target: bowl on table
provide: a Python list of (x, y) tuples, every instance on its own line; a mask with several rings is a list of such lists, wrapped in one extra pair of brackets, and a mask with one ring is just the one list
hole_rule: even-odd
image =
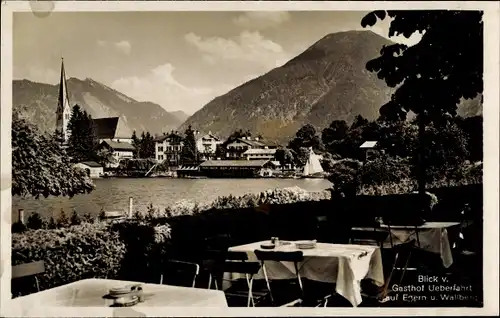
[(263, 243), (259, 246), (263, 249), (274, 249), (276, 245), (273, 243), (268, 242), (270, 243), (265, 242), (267, 243)]
[(305, 240), (303, 241), (296, 241), (295, 244), (296, 248), (301, 249), (312, 249), (316, 247), (317, 240)]

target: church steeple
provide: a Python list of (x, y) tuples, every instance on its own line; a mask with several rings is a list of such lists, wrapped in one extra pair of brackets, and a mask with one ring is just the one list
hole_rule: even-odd
[(68, 125), (71, 115), (71, 110), (68, 93), (66, 76), (65, 72), (64, 61), (61, 57), (61, 73), (60, 78), (58, 100), (58, 104), (56, 114), (57, 118), (56, 125), (56, 129), (60, 134), (61, 132), (64, 139), (64, 141), (67, 141), (69, 134), (68, 129)]

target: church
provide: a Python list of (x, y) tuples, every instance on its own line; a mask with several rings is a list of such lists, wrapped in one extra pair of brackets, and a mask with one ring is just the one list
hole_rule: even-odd
[[(123, 125), (119, 117), (106, 117), (93, 119), (97, 136), (99, 140), (100, 145), (105, 147), (112, 151), (114, 158), (118, 160), (125, 158), (132, 158), (135, 151), (132, 141), (131, 136), (125, 135), (124, 131), (128, 129), (122, 129)], [(68, 127), (72, 112), (72, 108), (70, 105), (66, 74), (65, 75), (64, 59), (61, 62), (61, 68), (58, 98), (58, 104), (56, 112), (56, 131), (62, 134), (64, 141), (67, 141), (70, 133)]]

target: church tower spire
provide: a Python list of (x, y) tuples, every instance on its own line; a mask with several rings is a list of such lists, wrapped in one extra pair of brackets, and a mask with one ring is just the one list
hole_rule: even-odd
[(67, 141), (69, 136), (68, 125), (71, 115), (71, 109), (70, 105), (69, 100), (66, 77), (63, 58), (61, 58), (61, 73), (60, 78), (58, 100), (58, 104), (56, 114), (57, 118), (56, 123), (56, 131), (62, 134), (64, 141)]

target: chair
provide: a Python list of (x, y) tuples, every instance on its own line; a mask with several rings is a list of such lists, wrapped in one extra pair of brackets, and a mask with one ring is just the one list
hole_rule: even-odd
[(303, 285), (299, 270), (298, 264), (304, 260), (303, 251), (284, 252), (286, 251), (271, 251), (255, 250), (254, 252), (257, 258), (261, 263), (267, 287), (270, 297), (272, 303), (275, 303), (271, 288), (270, 280), (267, 274), (266, 265), (265, 263), (270, 261), (279, 262), (291, 262), (294, 264), (295, 274), (300, 290), (300, 298), (304, 297), (304, 292)]
[(416, 240), (412, 240), (402, 244), (397, 245), (393, 247), (393, 251), (395, 252), (395, 256), (393, 265), (390, 273), (383, 290), (382, 297), (383, 298), (388, 295), (388, 291), (392, 281), (394, 272), (397, 271), (401, 272), (401, 275), (398, 284), (401, 285), (407, 270), (416, 270), (416, 268), (410, 268), (408, 267), (411, 257), (412, 253), (416, 248), (415, 244)]
[(200, 267), (199, 265), (195, 263), (176, 260), (169, 260), (165, 262), (163, 272), (160, 276), (160, 285), (165, 283), (171, 285), (189, 287), (195, 287), (196, 283), (197, 276), (199, 275)]
[(237, 290), (239, 286), (235, 285), (224, 291), (227, 298), (236, 298), (247, 297), (247, 307), (253, 306), (254, 308), (256, 305), (256, 298), (260, 299), (264, 297), (268, 293), (256, 292), (253, 289), (253, 279), (254, 275), (260, 271), (261, 265), (259, 262), (245, 261), (236, 261), (225, 261), (221, 271), (223, 275), (223, 273), (236, 273), (245, 275), (248, 291)]
[(384, 229), (375, 227), (374, 226), (373, 230), (364, 230), (353, 228), (351, 231), (350, 244), (373, 245), (382, 248), (390, 233), (389, 230)]
[(215, 289), (219, 289), (217, 280), (222, 280), (222, 275), (221, 270), (223, 267), (226, 260), (237, 261), (241, 261), (243, 262), (248, 260), (248, 255), (244, 252), (240, 252), (230, 251), (226, 250), (209, 250), (205, 252), (205, 257), (203, 261), (203, 269), (209, 273), (208, 289), (211, 289), (213, 281), (215, 284)]
[(12, 266), (12, 270), (11, 279), (16, 279), (28, 277), (33, 276), (36, 284), (37, 291), (40, 291), (39, 283), (37, 275), (45, 272), (45, 266), (44, 261), (37, 261), (28, 263)]

